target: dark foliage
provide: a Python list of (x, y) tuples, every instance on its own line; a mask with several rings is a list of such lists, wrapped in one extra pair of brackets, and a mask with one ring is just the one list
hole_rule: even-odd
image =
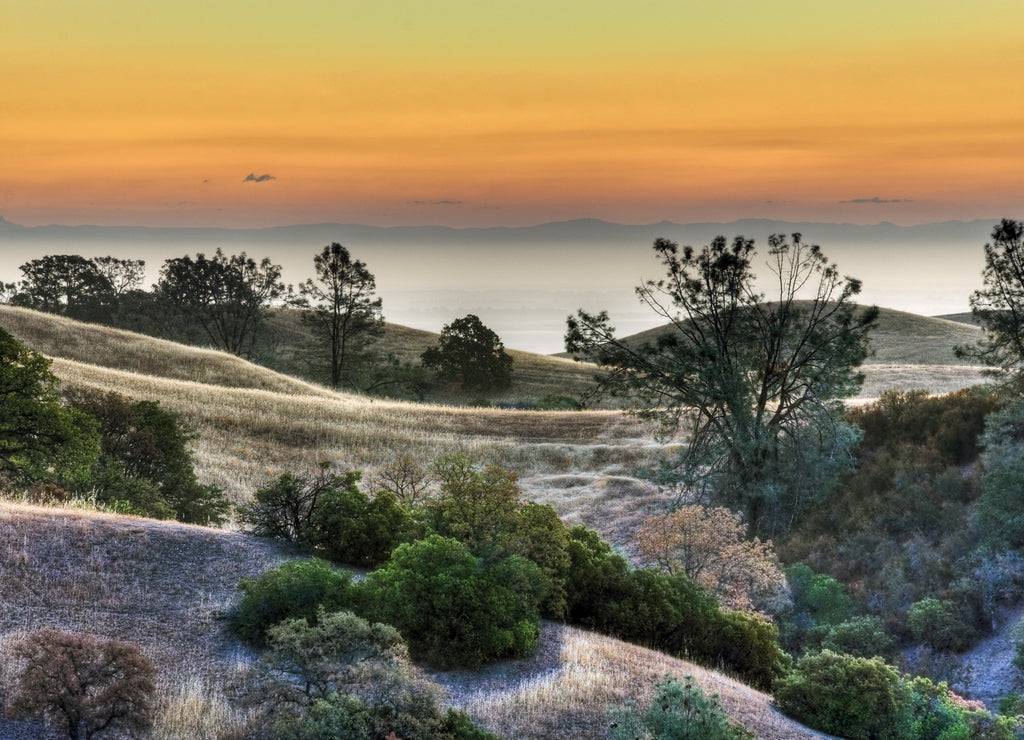
[(194, 458), (187, 444), (195, 437), (187, 432), (180, 417), (151, 401), (133, 401), (119, 394), (87, 390), (76, 390), (68, 394), (70, 404), (99, 421), (102, 453), (93, 476), (82, 488), (95, 493), (100, 502), (113, 506), (124, 501), (133, 513), (204, 525), (219, 525), (224, 521), (230, 505), (220, 488), (198, 483), (194, 469)]
[(424, 366), (435, 369), (442, 381), (457, 383), (466, 391), (502, 391), (511, 387), (513, 361), (497, 334), (483, 324), (477, 316), (470, 314), (443, 327), (438, 345), (429, 349), (422, 354), (421, 359)]
[(286, 619), (303, 618), (314, 623), (319, 610), (334, 611), (352, 608), (356, 598), (356, 588), (349, 573), (338, 573), (324, 561), (314, 559), (306, 561), (290, 561), (264, 574), (255, 580), (245, 579), (238, 585), (244, 596), (229, 616), (229, 623), (233, 630), (245, 639), (259, 644), (263, 642), (270, 627)]
[(228, 256), (218, 249), (212, 259), (198, 253), (194, 259), (188, 256), (165, 260), (155, 292), (157, 299), (176, 316), (176, 324), (181, 324), (186, 335), (192, 327), (198, 328), (213, 346), (241, 356), (249, 356), (270, 306), (284, 297), (287, 290), (281, 279), (281, 268), (266, 258), (259, 263), (242, 253)]
[(135, 645), (113, 640), (102, 640), (87, 634), (61, 632), (53, 629), (41, 629), (17, 640), (10, 647), (10, 656), (16, 666), (13, 690), (7, 700), (8, 710), (14, 717), (38, 717), (73, 740), (107, 737), (145, 737), (152, 722), (155, 668)]
[(0, 471), (10, 476), (29, 480), (52, 479), (63, 481), (80, 482), (88, 477), (100, 453), (100, 438), (95, 420), (80, 411), (62, 405), (57, 390), (57, 379), (50, 370), (50, 360), (24, 347), (7, 332), (0, 328)]

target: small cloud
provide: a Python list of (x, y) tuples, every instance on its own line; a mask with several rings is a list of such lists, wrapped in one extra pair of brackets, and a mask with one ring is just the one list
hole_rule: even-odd
[(264, 174), (257, 176), (253, 171), (244, 178), (243, 182), (263, 182), (278, 179), (274, 176), (269, 174)]
[(463, 204), (463, 201), (451, 200), (416, 200), (412, 201), (408, 201), (406, 205), (423, 206), (458, 206)]
[(841, 204), (879, 204), (902, 203), (914, 202), (910, 199), (883, 199), (877, 196), (870, 198), (864, 198), (838, 201)]
[(207, 184), (210, 182), (208, 178), (204, 178), (202, 181), (202, 184)]

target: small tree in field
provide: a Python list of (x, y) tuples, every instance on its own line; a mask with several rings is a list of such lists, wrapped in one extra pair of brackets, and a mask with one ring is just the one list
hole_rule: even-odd
[(16, 717), (37, 717), (62, 730), (72, 740), (86, 740), (103, 737), (144, 737), (151, 724), (155, 668), (135, 645), (113, 640), (101, 640), (87, 634), (67, 633), (43, 628), (14, 642), (10, 653), (17, 666), (14, 690), (8, 700), (8, 710)]
[(471, 391), (506, 390), (511, 387), (513, 359), (504, 349), (504, 345), (496, 333), (484, 325), (477, 316), (470, 314), (443, 327), (438, 345), (427, 350), (421, 355), (422, 365), (435, 369), (443, 379), (459, 383), (464, 390)]
[(357, 357), (365, 353), (365, 341), (380, 334), (383, 327), (381, 312), (382, 300), (374, 295), (376, 285), (374, 276), (362, 261), (352, 259), (347, 249), (339, 243), (332, 243), (313, 258), (317, 280), (310, 279), (299, 285), (300, 298), (299, 305), (307, 309), (303, 314), (303, 321), (328, 343), (331, 387), (352, 386), (352, 368)]

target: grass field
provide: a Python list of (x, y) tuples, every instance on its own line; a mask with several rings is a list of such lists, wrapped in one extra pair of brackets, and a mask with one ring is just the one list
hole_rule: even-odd
[[(79, 510), (45, 508), (0, 502), (0, 643), (43, 625), (134, 642), (157, 665), (159, 702), (155, 740), (214, 740), (216, 732), (244, 722), (245, 714), (228, 698), (258, 657), (227, 630), (223, 616), (237, 598), (236, 585), (241, 578), (255, 576), (291, 556), (274, 543), (231, 532)], [(449, 689), (451, 701), (492, 729), (523, 740), (558, 738), (604, 738), (608, 736), (607, 707), (629, 700), (645, 702), (656, 680), (667, 671), (692, 676), (708, 692), (718, 692), (729, 714), (762, 737), (777, 740), (820, 737), (775, 712), (768, 696), (711, 671), (609, 638), (546, 622), (539, 649), (532, 659), (495, 664), (480, 671), (433, 674), (432, 678)], [(39, 738), (38, 729), (0, 720), (0, 737), (25, 736)]]
[[(618, 411), (556, 412), (517, 411), (394, 402), (332, 391), (222, 354), (3, 306), (0, 324), (36, 351), (56, 357), (52, 368), (65, 385), (116, 391), (138, 399), (152, 399), (181, 414), (199, 435), (195, 445), (200, 479), (223, 487), (234, 501), (243, 501), (274, 475), (331, 460), (338, 468), (363, 470), (368, 478), (393, 457), (407, 452), (423, 462), (456, 451), (516, 470), (526, 496), (553, 505), (565, 519), (590, 525), (615, 544), (625, 546), (636, 523), (662, 506), (670, 495), (639, 478), (636, 468), (655, 462), (679, 441), (654, 439), (654, 429)], [(73, 510), (58, 510), (0, 503), (0, 632), (8, 639), (23, 630), (45, 625), (90, 631), (139, 643), (161, 668), (159, 738), (214, 737), (213, 731), (244, 719), (226, 698), (227, 684), (254, 656), (225, 631), (221, 617), (235, 599), (238, 579), (257, 574), (290, 555), (274, 546), (236, 533)], [(764, 738), (804, 738), (816, 735), (776, 714), (767, 697), (718, 674), (623, 643), (556, 625), (544, 626), (541, 649), (529, 660), (505, 663), (476, 672), (435, 675), (458, 703), (487, 725), (517, 738), (606, 738), (606, 705), (647, 698), (655, 680), (666, 671), (693, 674), (707, 691), (718, 692), (731, 715)], [(876, 334), (876, 355), (863, 396), (891, 387), (948, 390), (977, 382), (977, 369), (948, 360), (947, 348), (973, 337), (956, 324), (883, 311), (889, 328)], [(547, 379), (575, 366), (559, 359), (537, 358), (536, 390), (557, 392)]]

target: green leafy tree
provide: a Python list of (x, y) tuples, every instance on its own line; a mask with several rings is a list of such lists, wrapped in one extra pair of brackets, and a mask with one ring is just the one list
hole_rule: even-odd
[(337, 388), (342, 385), (352, 387), (355, 381), (354, 368), (366, 353), (367, 342), (383, 332), (382, 299), (373, 296), (376, 288), (375, 278), (362, 261), (352, 259), (347, 248), (338, 243), (331, 243), (313, 258), (317, 280), (309, 279), (299, 286), (300, 299), (299, 305), (306, 309), (303, 313), (303, 321), (312, 328), (317, 336), (327, 342), (331, 386)]
[(88, 740), (95, 737), (138, 737), (147, 732), (152, 723), (155, 667), (135, 645), (115, 640), (102, 640), (87, 634), (61, 632), (53, 629), (40, 629), (17, 640), (8, 648), (15, 667), (14, 691), (7, 699), (9, 710), (14, 717), (37, 717), (65, 733), (70, 740)]
[(284, 539), (297, 542), (308, 543), (310, 539), (314, 518), (318, 513), (322, 499), (328, 492), (354, 488), (360, 478), (360, 473), (353, 471), (340, 475), (330, 472), (328, 463), (322, 463), (316, 474), (295, 474), (288, 471), (271, 483), (257, 490), (250, 504), (239, 507), (240, 520), (256, 535)]
[(993, 372), (1010, 380), (1019, 381), (1024, 367), (1024, 222), (1003, 218), (994, 228), (991, 235), (992, 241), (984, 245), (985, 265), (982, 274), (984, 287), (971, 295), (970, 304), (973, 317), (984, 329), (983, 339), (977, 346), (957, 347), (957, 354), (964, 358), (973, 358), (992, 368)]
[(531, 590), (540, 587), (541, 579), (535, 565), (522, 558), (509, 559), (488, 564), (455, 540), (432, 535), (425, 540), (399, 546), (385, 565), (369, 574), (362, 588), (371, 618), (395, 626), (407, 641), (413, 655), (439, 667), (472, 666), (499, 659), (526, 656), (534, 647), (539, 634), (537, 606), (541, 596)]
[(983, 469), (981, 494), (972, 515), (977, 528), (986, 542), (996, 550), (1019, 549), (1024, 547), (1024, 502), (1020, 494), (1024, 487), (1024, 401), (1016, 399), (1005, 408), (990, 415), (986, 420), (985, 431), (981, 439), (984, 450), (981, 457)]
[(50, 370), (51, 360), (24, 347), (7, 332), (0, 328), (0, 471), (11, 475), (30, 479), (49, 478), (72, 481), (83, 481), (88, 477), (100, 454), (100, 437), (95, 420), (86, 414), (62, 405), (57, 390), (57, 379)]
[(94, 261), (78, 255), (48, 255), (21, 265), (23, 277), (15, 303), (43, 311), (65, 315), (76, 319), (90, 321), (105, 321), (110, 317), (116, 300), (115, 289)]
[(213, 346), (240, 356), (249, 356), (271, 304), (285, 297), (287, 289), (281, 280), (281, 268), (265, 258), (259, 263), (242, 253), (228, 256), (218, 249), (212, 259), (198, 253), (194, 259), (188, 256), (166, 260), (155, 291), (159, 299), (178, 314), (179, 320), (198, 327)]
[(504, 349), (504, 345), (496, 333), (484, 325), (477, 316), (470, 314), (443, 327), (438, 345), (427, 350), (420, 356), (424, 366), (435, 369), (444, 380), (458, 383), (465, 391), (502, 391), (511, 387), (513, 359)]
[(770, 300), (755, 290), (753, 265), (754, 241), (738, 236), (731, 245), (721, 236), (699, 251), (659, 238), (653, 245), (666, 271), (666, 279), (643, 283), (636, 291), (641, 301), (669, 323), (654, 342), (626, 343), (616, 337), (606, 312), (590, 314), (582, 310), (568, 319), (566, 348), (576, 359), (595, 361), (609, 371), (600, 378), (600, 392), (626, 397), (642, 416), (660, 419), (667, 433), (684, 427), (689, 441), (674, 465), (672, 478), (698, 492), (712, 490), (721, 502), (742, 510), (753, 531), (761, 535), (786, 526), (805, 504), (833, 484), (837, 467), (849, 464), (849, 449), (857, 439), (840, 421), (841, 399), (854, 393), (863, 379), (856, 369), (868, 355), (868, 333), (877, 318), (877, 309), (859, 309), (854, 302), (861, 282), (841, 275), (816, 245), (807, 244), (795, 233), (791, 240), (779, 234), (769, 238), (768, 265), (775, 288)]
[(180, 416), (152, 401), (133, 401), (119, 394), (85, 390), (74, 390), (68, 394), (69, 403), (98, 420), (100, 428), (102, 453), (95, 473), (88, 483), (103, 502), (127, 501), (136, 513), (161, 518), (175, 518), (183, 522), (205, 525), (222, 525), (230, 505), (220, 488), (198, 483), (194, 469), (194, 457), (187, 445), (194, 437), (185, 430)]

